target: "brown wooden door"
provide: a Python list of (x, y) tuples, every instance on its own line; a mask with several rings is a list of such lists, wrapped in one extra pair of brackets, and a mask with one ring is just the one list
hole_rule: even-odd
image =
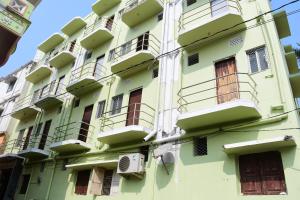
[(216, 77), (217, 95), (218, 104), (234, 100), (239, 98), (239, 87), (237, 73), (235, 61), (235, 58), (232, 58), (219, 62), (215, 64)]
[(93, 74), (93, 76), (97, 78), (97, 79), (101, 77), (101, 68), (103, 67), (104, 59), (105, 55), (102, 55), (98, 57), (95, 64)]
[(46, 144), (49, 131), (51, 126), (51, 122), (53, 121), (49, 120), (47, 121), (45, 122), (47, 123), (45, 123), (43, 131), (39, 145), (39, 149), (43, 150), (44, 149)]
[(79, 132), (78, 140), (80, 140), (84, 142), (86, 142), (91, 119), (93, 109), (93, 105), (90, 105), (85, 108), (82, 120), (81, 125)]
[(126, 126), (133, 125), (137, 125), (139, 124), (139, 120), (141, 105), (142, 93), (142, 89), (138, 89), (130, 93), (128, 108), (127, 115)]
[(25, 141), (23, 146), (23, 150), (26, 150), (28, 146), (31, 135), (32, 134), (33, 126), (28, 129), (28, 133), (27, 133)]
[(241, 181), (241, 190), (244, 195), (278, 195), (286, 192), (285, 178), (284, 175), (282, 162), (280, 152), (266, 152), (264, 153), (252, 154), (248, 155), (244, 155), (239, 157), (239, 166)]

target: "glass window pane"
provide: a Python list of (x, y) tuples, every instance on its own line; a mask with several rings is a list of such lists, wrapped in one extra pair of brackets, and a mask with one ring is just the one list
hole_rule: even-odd
[(248, 53), (249, 60), (251, 69), (252, 74), (253, 73), (258, 72), (258, 65), (255, 52), (250, 52), (252, 53)]
[(259, 59), (261, 71), (262, 70), (268, 69), (268, 65), (266, 57), (265, 48), (261, 48), (257, 50), (257, 52)]

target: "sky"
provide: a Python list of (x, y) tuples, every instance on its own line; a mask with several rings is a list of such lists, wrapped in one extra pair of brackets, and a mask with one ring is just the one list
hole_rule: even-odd
[[(30, 27), (21, 39), (19, 43), (16, 51), (10, 58), (6, 65), (0, 68), (0, 77), (7, 75), (28, 62), (34, 57), (36, 51), (36, 47), (42, 42), (54, 33), (59, 32), (62, 27), (73, 18), (77, 16), (85, 16), (91, 12), (91, 5), (97, 0), (43, 0), (39, 6), (34, 12), (31, 18), (32, 23)], [(285, 44), (289, 44), (296, 45), (297, 42), (300, 42), (300, 30), (299, 26), (300, 12), (289, 16), (289, 21), (291, 28), (292, 36), (281, 41)], [(278, 7), (286, 3), (291, 0), (273, 0), (272, 3), (273, 9)], [(300, 1), (285, 8), (288, 12), (293, 11), (300, 8)]]

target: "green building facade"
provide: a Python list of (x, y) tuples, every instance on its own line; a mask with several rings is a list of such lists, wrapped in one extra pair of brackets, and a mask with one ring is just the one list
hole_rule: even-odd
[(283, 11), (271, 12), (270, 1), (205, 0), (163, 1), (159, 0), (99, 0), (92, 5), (93, 12), (84, 18), (76, 17), (66, 24), (59, 33), (55, 33), (38, 46), (38, 52), (43, 55), (26, 76), (27, 82), (23, 95), (16, 104), (12, 116), (19, 120), (15, 131), (3, 146), (4, 152), (0, 158), (1, 183), (10, 183), (1, 194), (6, 195), (11, 186), (15, 186), (11, 193), (16, 200), (111, 199), (119, 200), (136, 199), (229, 199), (281, 199), (296, 200), (299, 196), (300, 160), (297, 145), (299, 141), (299, 116), (295, 99), (299, 97), (299, 73), (295, 54), (290, 46), (283, 47), (280, 40), (290, 35), (287, 14)]

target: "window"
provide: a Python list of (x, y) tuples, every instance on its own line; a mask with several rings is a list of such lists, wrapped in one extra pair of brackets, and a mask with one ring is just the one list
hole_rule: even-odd
[(116, 96), (112, 98), (111, 111), (111, 115), (117, 114), (121, 112), (122, 102), (123, 98), (123, 94)]
[(84, 61), (86, 61), (92, 57), (92, 51), (86, 51), (84, 59)]
[(3, 110), (0, 110), (0, 118), (2, 116)]
[(205, 137), (201, 138), (194, 138), (194, 142), (193, 140), (194, 146), (193, 144), (194, 148), (194, 156), (204, 156), (208, 154), (207, 147), (207, 138)]
[(245, 195), (273, 195), (286, 194), (285, 180), (280, 152), (266, 152), (264, 153), (260, 153), (247, 155), (243, 155), (239, 157), (239, 164), (241, 187), (241, 192)]
[(153, 79), (158, 77), (159, 72), (158, 68), (154, 69), (153, 70), (152, 77)]
[(62, 106), (59, 106), (58, 109), (58, 114), (60, 114), (62, 110)]
[(79, 107), (80, 103), (80, 99), (76, 98), (78, 99), (75, 99), (74, 104), (74, 108)]
[(254, 73), (268, 69), (268, 63), (267, 61), (265, 47), (261, 47), (259, 48), (258, 48), (248, 51), (247, 54), (251, 70), (251, 73)]
[(10, 82), (9, 83), (7, 90), (7, 93), (13, 90), (14, 86), (15, 86), (16, 80), (14, 80)]
[(19, 131), (19, 134), (17, 140), (16, 146), (19, 147), (22, 145), (24, 135), (25, 129), (23, 129)]
[(131, 50), (132, 41), (130, 41), (126, 43), (121, 46), (121, 55), (123, 55), (128, 54)]
[(105, 170), (103, 181), (102, 194), (103, 195), (110, 195), (110, 193), (112, 182), (113, 174), (113, 170)]
[(38, 137), (40, 134), (43, 124), (41, 123), (40, 122), (36, 128), (35, 136)]
[(46, 163), (44, 162), (42, 162), (40, 166), (40, 171), (41, 173), (44, 172)]
[(116, 170), (110, 169), (106, 169), (98, 167), (94, 167), (96, 168), (93, 168), (91, 180), (90, 193), (96, 195), (113, 195), (117, 193), (118, 193), (119, 187), (120, 176), (116, 173)]
[(102, 102), (101, 100), (98, 104), (97, 113), (97, 118), (98, 118), (102, 117), (104, 112), (105, 106), (106, 101), (104, 99)]
[(142, 154), (143, 154), (145, 158), (144, 159), (145, 162), (147, 162), (149, 158), (149, 146), (144, 146), (140, 148), (141, 155)]
[(122, 10), (119, 10), (118, 14), (118, 18), (119, 20), (122, 16), (124, 12), (124, 9), (120, 9)]
[(159, 22), (160, 21), (163, 19), (163, 12), (159, 13), (157, 17)]
[(115, 59), (115, 49), (112, 49), (111, 51), (110, 49), (108, 61), (111, 61)]
[(21, 189), (20, 187), (20, 192), (18, 193), (22, 194), (26, 194), (26, 190), (27, 191), (30, 179), (30, 175), (26, 174), (28, 175), (23, 175), (22, 180)]
[(84, 170), (82, 171), (78, 171), (77, 176), (76, 184), (75, 189), (75, 194), (81, 195), (85, 195), (87, 194), (88, 186), (90, 175), (90, 170)]
[(197, 52), (196, 54), (190, 55), (188, 57), (188, 66), (189, 66), (199, 63), (199, 56)]
[(197, 2), (197, 0), (186, 0), (187, 6), (189, 6)]

